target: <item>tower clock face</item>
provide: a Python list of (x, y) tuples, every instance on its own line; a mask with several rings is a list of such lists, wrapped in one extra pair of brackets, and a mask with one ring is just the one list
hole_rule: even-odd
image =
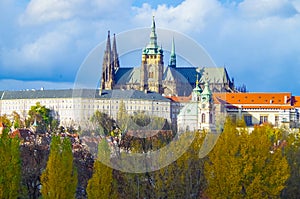
[(205, 108), (205, 104), (202, 104), (202, 108)]

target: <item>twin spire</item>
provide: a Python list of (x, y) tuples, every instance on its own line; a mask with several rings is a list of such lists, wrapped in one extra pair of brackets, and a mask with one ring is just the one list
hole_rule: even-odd
[(113, 38), (113, 45), (111, 49), (111, 46), (110, 31), (108, 31), (108, 35), (107, 40), (106, 47), (103, 59), (102, 70), (101, 88), (104, 89), (113, 89), (113, 88), (115, 81), (114, 83), (115, 70), (116, 72), (119, 68), (119, 62), (116, 44), (116, 38), (114, 33)]

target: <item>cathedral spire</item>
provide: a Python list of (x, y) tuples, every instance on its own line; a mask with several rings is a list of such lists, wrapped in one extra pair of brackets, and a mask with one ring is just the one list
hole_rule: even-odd
[(156, 27), (155, 24), (154, 15), (153, 17), (151, 29), (150, 38), (150, 42), (148, 46), (150, 48), (158, 48), (157, 43)]
[(176, 68), (176, 60), (175, 45), (174, 38), (173, 36), (172, 42), (172, 46), (170, 56), (169, 66), (173, 68)]
[(111, 44), (110, 35), (110, 31), (108, 31), (108, 33), (106, 47), (105, 53), (109, 55), (110, 57), (111, 53)]
[(102, 71), (101, 88), (104, 89), (112, 89), (113, 84), (114, 74), (112, 62), (113, 61), (112, 58), (111, 44), (110, 35), (110, 31), (108, 31), (108, 33), (106, 47), (104, 54), (102, 66)]
[(113, 68), (114, 71), (117, 71), (119, 67), (119, 61), (118, 56), (116, 42), (116, 38), (114, 33), (113, 38), (112, 54)]

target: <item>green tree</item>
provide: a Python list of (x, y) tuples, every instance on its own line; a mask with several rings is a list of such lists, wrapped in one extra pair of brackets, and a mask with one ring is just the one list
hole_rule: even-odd
[(268, 132), (272, 130), (271, 126), (256, 127), (252, 133), (248, 133), (246, 129), (244, 128), (237, 130), (235, 125), (228, 118), (225, 124), (223, 133), (220, 136), (216, 145), (209, 155), (209, 161), (205, 163), (205, 175), (208, 185), (205, 193), (211, 198), (278, 198), (283, 188), (285, 183), (289, 176), (289, 170), (287, 161), (280, 150), (274, 150), (270, 152), (272, 144), (268, 136)]
[(1, 121), (6, 128), (5, 127), (4, 131), (9, 132), (11, 127), (12, 127), (12, 123), (8, 118), (6, 114), (2, 115), (4, 116), (0, 116), (0, 123)]
[(287, 160), (284, 156), (280, 148), (271, 148), (272, 144), (269, 138), (268, 133), (277, 131), (274, 128), (267, 124), (261, 127), (256, 127), (250, 134), (246, 133), (242, 134), (241, 139), (242, 141), (240, 153), (241, 159), (241, 165), (242, 173), (244, 176), (241, 181), (243, 193), (244, 196), (248, 198), (250, 197), (261, 198), (278, 198), (281, 192), (284, 188), (290, 172)]
[(118, 112), (117, 117), (117, 125), (119, 129), (123, 132), (127, 130), (128, 128), (129, 116), (126, 110), (125, 104), (122, 99), (122, 101), (120, 103)]
[(24, 122), (23, 120), (22, 122), (20, 115), (15, 111), (14, 110), (12, 114), (13, 116), (13, 125), (15, 129), (19, 128), (23, 128), (25, 127)]
[(50, 147), (50, 153), (46, 168), (42, 174), (41, 179), (42, 188), (41, 191), (43, 198), (75, 198), (76, 189), (77, 185), (77, 172), (73, 164), (73, 158), (71, 144), (69, 138), (64, 138), (61, 142), (61, 138), (57, 136), (53, 136)]
[(299, 198), (300, 192), (299, 185), (300, 187), (300, 140), (297, 134), (289, 134), (287, 141), (287, 145), (284, 150), (285, 155), (288, 161), (290, 168), (290, 177), (287, 181), (286, 186), (282, 193), (282, 198), (291, 199), (295, 199)]
[[(204, 159), (199, 159), (199, 151), (205, 137), (206, 132), (194, 132), (196, 133), (193, 141), (186, 151), (174, 162), (171, 164), (154, 172), (155, 192), (155, 198), (200, 198), (200, 192), (203, 191), (204, 180), (203, 167), (204, 163)], [(188, 131), (177, 140), (169, 147), (175, 147), (170, 150), (176, 150), (176, 148), (182, 146), (186, 141), (189, 135)], [(164, 159), (171, 154), (162, 154), (162, 157), (159, 159)]]
[(89, 198), (93, 199), (104, 198), (117, 198), (117, 190), (113, 188), (113, 169), (101, 162), (109, 162), (110, 160), (110, 152), (109, 147), (105, 139), (102, 139), (98, 147), (98, 157), (95, 161), (94, 163), (93, 174), (92, 178), (88, 181), (87, 190), (88, 199)]
[(9, 138), (7, 131), (4, 131), (0, 138), (0, 198), (17, 198), (19, 194), (18, 194), (20, 189), (21, 171), (20, 151), (19, 148), (19, 140), (16, 138)]
[(96, 111), (92, 116), (90, 120), (93, 122), (96, 127), (97, 132), (101, 133), (99, 134), (109, 135), (113, 129), (114, 127), (114, 120), (111, 118), (105, 113), (103, 113), (98, 110), (96, 110)]
[(43, 133), (47, 131), (53, 119), (51, 114), (51, 110), (40, 104), (40, 102), (37, 102), (35, 106), (31, 106), (31, 107), (28, 113), (29, 116), (28, 121), (31, 125), (32, 124), (36, 121), (38, 125), (37, 130), (37, 132), (43, 132)]

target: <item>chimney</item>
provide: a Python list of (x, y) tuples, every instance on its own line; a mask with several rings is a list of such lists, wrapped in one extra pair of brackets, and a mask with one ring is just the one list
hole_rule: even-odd
[(284, 104), (287, 104), (288, 96), (284, 96)]

